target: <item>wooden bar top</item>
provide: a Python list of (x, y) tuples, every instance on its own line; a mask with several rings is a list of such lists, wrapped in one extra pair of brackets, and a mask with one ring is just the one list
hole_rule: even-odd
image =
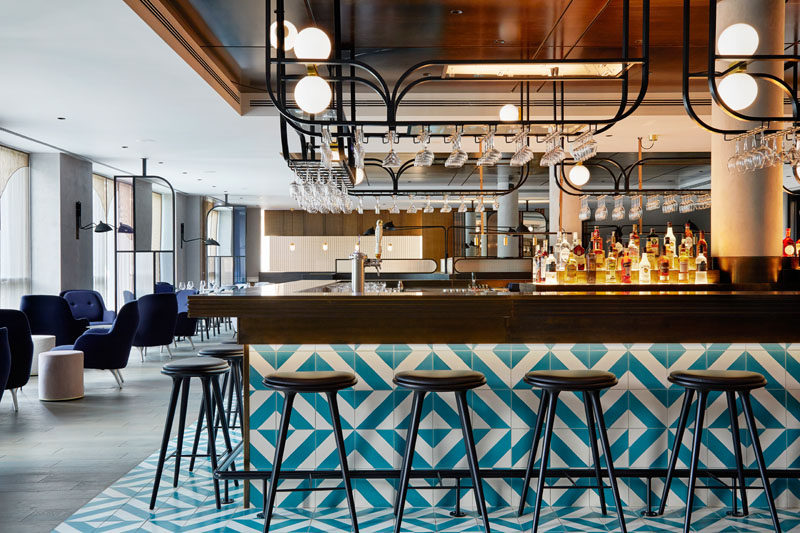
[(239, 343), (246, 344), (512, 343), (548, 343), (781, 342), (800, 342), (800, 291), (721, 291), (708, 284), (707, 290), (698, 290), (698, 286), (687, 286), (687, 290), (649, 290), (594, 292), (577, 290), (518, 293), (491, 290), (456, 292), (434, 289), (354, 295), (348, 292), (329, 292), (334, 285), (329, 281), (297, 281), (249, 288), (227, 293), (198, 295), (189, 297), (189, 315), (196, 317), (237, 317), (239, 322)]

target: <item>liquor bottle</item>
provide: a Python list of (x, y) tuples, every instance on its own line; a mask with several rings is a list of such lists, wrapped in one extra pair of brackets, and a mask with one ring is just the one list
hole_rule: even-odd
[(638, 257), (640, 249), (641, 251), (640, 244), (640, 236), (638, 232), (637, 225), (638, 224), (634, 224), (633, 227), (631, 236), (632, 236), (635, 245), (637, 249), (637, 259)]
[(660, 249), (659, 242), (659, 238), (655, 232), (655, 228), (651, 228), (648, 236), (646, 245), (646, 249), (650, 257), (654, 258), (658, 256), (659, 250)]
[[(695, 281), (696, 284), (705, 284), (708, 282), (707, 277), (707, 259), (705, 255), (699, 250), (695, 262), (696, 266)], [(702, 237), (702, 231), (701, 234)]]
[(640, 253), (638, 242), (638, 237), (635, 231), (630, 234), (627, 250), (627, 252), (630, 257), (632, 261), (632, 270), (638, 270), (638, 265)]
[(553, 248), (551, 245), (548, 256), (546, 260), (546, 265), (545, 284), (557, 284), (557, 269), (556, 260), (555, 256), (553, 252)]
[(665, 251), (667, 256), (671, 259), (675, 256), (676, 252), (676, 239), (672, 227), (672, 223), (668, 221), (667, 230), (664, 239)]
[(606, 283), (616, 283), (616, 262), (617, 264), (616, 256), (614, 250), (613, 244), (610, 244), (609, 248), (609, 252), (607, 256), (605, 264), (606, 276)]
[(627, 250), (624, 250), (624, 255), (621, 260), (622, 266), (622, 271), (621, 282), (624, 284), (630, 284), (632, 276), (632, 259), (629, 254)]
[(693, 233), (689, 222), (687, 221), (684, 228), (684, 240), (686, 244), (687, 253), (690, 258), (694, 257), (694, 251), (695, 241)]
[(562, 239), (559, 244), (559, 269), (564, 270), (566, 266), (569, 256), (571, 249), (568, 242), (566, 233), (562, 233)]
[(595, 261), (598, 268), (602, 268), (604, 261), (603, 241), (601, 235), (600, 237), (599, 229), (596, 225), (592, 233), (591, 242), (591, 250), (595, 257), (596, 261)]
[(689, 257), (685, 246), (681, 251), (679, 258), (679, 266), (678, 281), (684, 283), (688, 282), (688, 269)]
[(800, 256), (800, 239), (799, 237), (795, 244), (795, 254), (798, 256)]
[(669, 283), (670, 261), (667, 254), (666, 245), (662, 245), (661, 249), (661, 253), (659, 259), (659, 281), (663, 283)]
[(532, 283), (537, 283), (539, 276), (539, 246), (535, 244), (534, 249), (532, 256)]
[(581, 244), (581, 240), (577, 232), (573, 232), (573, 242), (574, 246), (572, 251), (575, 256), (578, 270), (583, 272), (586, 268), (586, 257), (585, 250)]
[(697, 253), (698, 257), (701, 253), (705, 256), (709, 255), (708, 254), (708, 245), (705, 236), (704, 230), (700, 230), (698, 239), (697, 244)]
[(587, 280), (587, 284), (596, 284), (597, 259), (597, 255), (591, 252), (586, 255), (586, 262)]
[(639, 284), (649, 284), (651, 281), (651, 268), (650, 257), (646, 248), (642, 255), (641, 259), (639, 263)]
[(796, 254), (795, 242), (791, 237), (791, 228), (786, 228), (786, 236), (783, 241), (783, 257), (794, 257)]
[(573, 284), (577, 283), (577, 275), (578, 265), (577, 261), (573, 252), (569, 252), (569, 253), (565, 269), (565, 282), (568, 284)]

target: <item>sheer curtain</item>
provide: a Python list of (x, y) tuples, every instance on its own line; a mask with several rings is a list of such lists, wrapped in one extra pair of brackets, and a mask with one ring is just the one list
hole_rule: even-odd
[[(0, 306), (7, 308), (17, 308), (22, 295), (30, 293), (31, 287), (31, 266), (30, 191), (29, 169), (26, 164), (24, 168), (19, 168), (10, 175), (0, 198)], [(0, 158), (4, 155), (5, 151), (1, 151)]]
[[(93, 288), (102, 295), (107, 307), (111, 308), (114, 304), (114, 254), (113, 243), (114, 231), (104, 233), (92, 233), (93, 237)], [(93, 175), (93, 212), (92, 220), (95, 224), (100, 221), (113, 225), (113, 180), (97, 175)]]

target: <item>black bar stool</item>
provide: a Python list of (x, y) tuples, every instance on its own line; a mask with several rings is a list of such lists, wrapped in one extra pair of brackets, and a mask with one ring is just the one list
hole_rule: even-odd
[(765, 493), (774, 526), (775, 533), (781, 531), (772, 493), (766, 473), (766, 468), (750, 401), (750, 391), (765, 386), (767, 382), (763, 375), (755, 372), (724, 370), (683, 370), (670, 373), (669, 382), (686, 388), (659, 510), (659, 514), (663, 514), (688, 417), (694, 394), (698, 395), (694, 437), (691, 457), (687, 504), (685, 517), (684, 532), (689, 532), (697, 474), (704, 416), (709, 392), (714, 391), (721, 391), (726, 394), (731, 423), (735, 459), (742, 503), (743, 515), (748, 514), (748, 508), (745, 483), (735, 393), (739, 394)]
[[(219, 376), (228, 373), (229, 365), (220, 359), (203, 357), (171, 361), (162, 367), (162, 374), (172, 377), (173, 385), (157, 467), (150, 505), (150, 510), (154, 509), (164, 465), (179, 393), (182, 389), (177, 447), (174, 453), (175, 467), (173, 486), (177, 487), (181, 457), (185, 455), (182, 450), (190, 381), (193, 376), (201, 380), (203, 396), (202, 402), (205, 407), (209, 454), (213, 474), (217, 469), (217, 458), (212, 417), (212, 405), (216, 405), (221, 412), (224, 408), (218, 380)], [(227, 423), (223, 417), (222, 430), (227, 453), (231, 453), (232, 449)], [(218, 479), (213, 478), (216, 509), (221, 509), (221, 503)], [(192, 461), (196, 455), (196, 451), (192, 452)]]
[(546, 415), (546, 424), (535, 504), (532, 531), (537, 532), (543, 493), (558, 396), (562, 391), (573, 391), (582, 393), (590, 436), (595, 473), (598, 485), (598, 490), (603, 514), (607, 513), (595, 427), (595, 418), (606, 461), (606, 465), (621, 531), (626, 533), (626, 526), (611, 455), (609, 442), (599, 396), (599, 391), (615, 386), (617, 382), (616, 376), (610, 372), (593, 370), (554, 370), (550, 371), (535, 371), (527, 373), (524, 378), (524, 382), (543, 390), (536, 422), (532, 447), (527, 465), (518, 514), (523, 514), (528, 489), (532, 476), (542, 426)]
[(350, 477), (337, 400), (337, 391), (354, 386), (358, 381), (355, 375), (349, 372), (335, 371), (306, 371), (302, 372), (278, 372), (266, 376), (263, 381), (265, 387), (285, 393), (284, 403), (275, 451), (269, 489), (264, 495), (264, 514), (265, 520), (263, 532), (268, 533), (273, 512), (278, 480), (287, 436), (294, 397), (298, 393), (323, 393), (327, 395), (334, 435), (340, 460), (343, 481), (352, 522), (352, 531), (358, 533), (358, 526)]
[(413, 391), (412, 413), (408, 430), (399, 486), (394, 511), (396, 516), (395, 533), (400, 533), (404, 506), (408, 489), (410, 473), (425, 393), (435, 393), (454, 392), (457, 403), (463, 438), (478, 509), (482, 517), (486, 533), (491, 533), (481, 480), (466, 395), (467, 391), (486, 384), (485, 376), (480, 372), (468, 370), (416, 370), (396, 373), (392, 381), (399, 386)]

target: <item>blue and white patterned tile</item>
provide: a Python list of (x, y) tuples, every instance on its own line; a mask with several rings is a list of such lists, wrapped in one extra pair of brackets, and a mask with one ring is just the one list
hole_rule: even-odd
[(393, 379), (395, 371), (394, 361), (395, 357), (394, 348), (390, 345), (358, 345), (355, 349), (355, 371), (359, 380), (353, 388), (358, 391), (367, 390), (372, 391), (385, 390), (390, 391), (394, 389)]
[(627, 377), (628, 381), (627, 386), (631, 390), (665, 389), (669, 387), (667, 368), (668, 356), (666, 346), (654, 344), (633, 344), (629, 349), (629, 353)]
[(511, 355), (511, 387), (515, 389), (529, 389), (532, 387), (523, 381), (524, 376), (529, 372), (537, 370), (550, 370), (550, 352), (546, 346), (538, 344), (524, 345), (524, 349), (512, 350)]

